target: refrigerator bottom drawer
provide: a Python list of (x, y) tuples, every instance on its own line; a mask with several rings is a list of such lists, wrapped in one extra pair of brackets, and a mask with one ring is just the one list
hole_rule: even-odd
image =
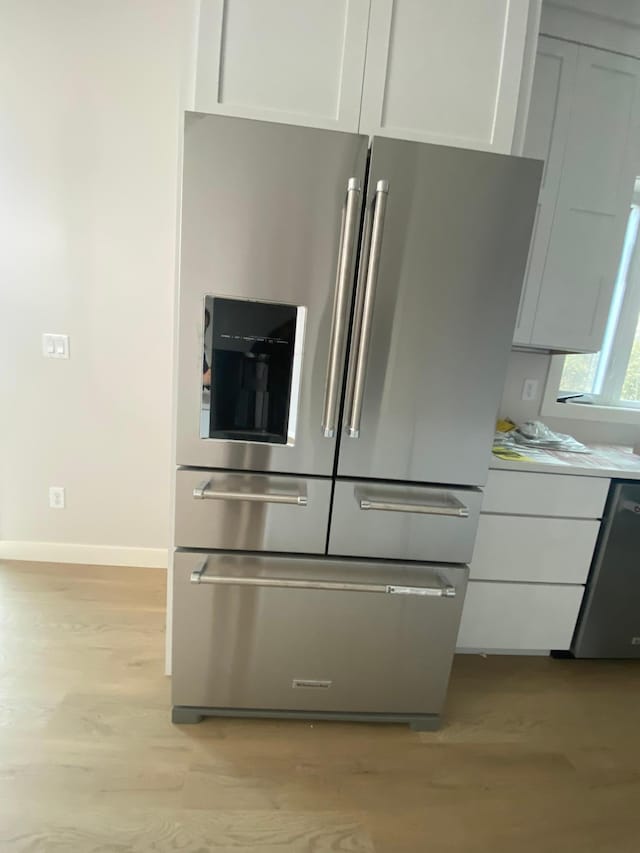
[(260, 711), (285, 716), (307, 713), (316, 716), (381, 715), (403, 719), (416, 715), (439, 714), (444, 701), (469, 570), (465, 567), (387, 563), (230, 553), (202, 554), (178, 551), (174, 563), (174, 625), (172, 695), (176, 721), (180, 721), (180, 709), (209, 710), (220, 713), (253, 713)]

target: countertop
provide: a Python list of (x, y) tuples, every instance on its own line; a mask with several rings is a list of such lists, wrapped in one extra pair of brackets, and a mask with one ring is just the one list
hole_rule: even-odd
[(531, 461), (522, 460), (510, 461), (501, 459), (492, 454), (489, 469), (538, 473), (551, 473), (610, 478), (640, 480), (640, 456), (634, 455), (630, 447), (607, 445), (591, 445), (588, 453), (573, 453), (553, 451), (520, 449), (522, 453), (531, 457)]

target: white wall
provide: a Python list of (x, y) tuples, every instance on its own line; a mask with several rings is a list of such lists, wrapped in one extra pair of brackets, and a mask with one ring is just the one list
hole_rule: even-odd
[[(185, 0), (0, 0), (0, 348), (0, 419), (1, 425), (0, 555), (165, 565), (169, 534), (172, 345), (180, 118), (193, 24), (193, 3)], [(71, 335), (71, 360), (45, 360), (41, 355), (41, 335), (45, 331)], [(48, 485), (66, 487), (67, 508), (62, 511), (48, 509)]]

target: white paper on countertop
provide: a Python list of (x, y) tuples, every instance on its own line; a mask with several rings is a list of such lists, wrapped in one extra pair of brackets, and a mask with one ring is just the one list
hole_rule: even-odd
[(579, 454), (567, 452), (518, 447), (518, 452), (522, 453), (527, 458), (504, 463), (501, 468), (513, 465), (514, 469), (525, 470), (529, 464), (533, 468), (540, 464), (556, 467), (561, 470), (566, 467), (585, 469), (591, 471), (595, 474), (604, 471), (611, 472), (610, 476), (615, 476), (617, 472), (622, 476), (631, 473), (636, 476), (640, 476), (640, 456), (635, 455), (631, 447), (604, 445), (590, 445), (588, 454)]

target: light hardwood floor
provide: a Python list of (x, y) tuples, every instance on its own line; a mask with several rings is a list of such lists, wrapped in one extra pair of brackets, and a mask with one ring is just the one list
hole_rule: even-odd
[(394, 853), (634, 853), (640, 852), (640, 666), (633, 663), (552, 661), (548, 659), (460, 657), (455, 662), (444, 729), (434, 734), (417, 734), (402, 726), (210, 719), (195, 727), (173, 727), (169, 720), (169, 680), (163, 676), (165, 573), (158, 570), (9, 563), (0, 565), (0, 853), (112, 853), (181, 851), (185, 853), (324, 853), (328, 851)]

